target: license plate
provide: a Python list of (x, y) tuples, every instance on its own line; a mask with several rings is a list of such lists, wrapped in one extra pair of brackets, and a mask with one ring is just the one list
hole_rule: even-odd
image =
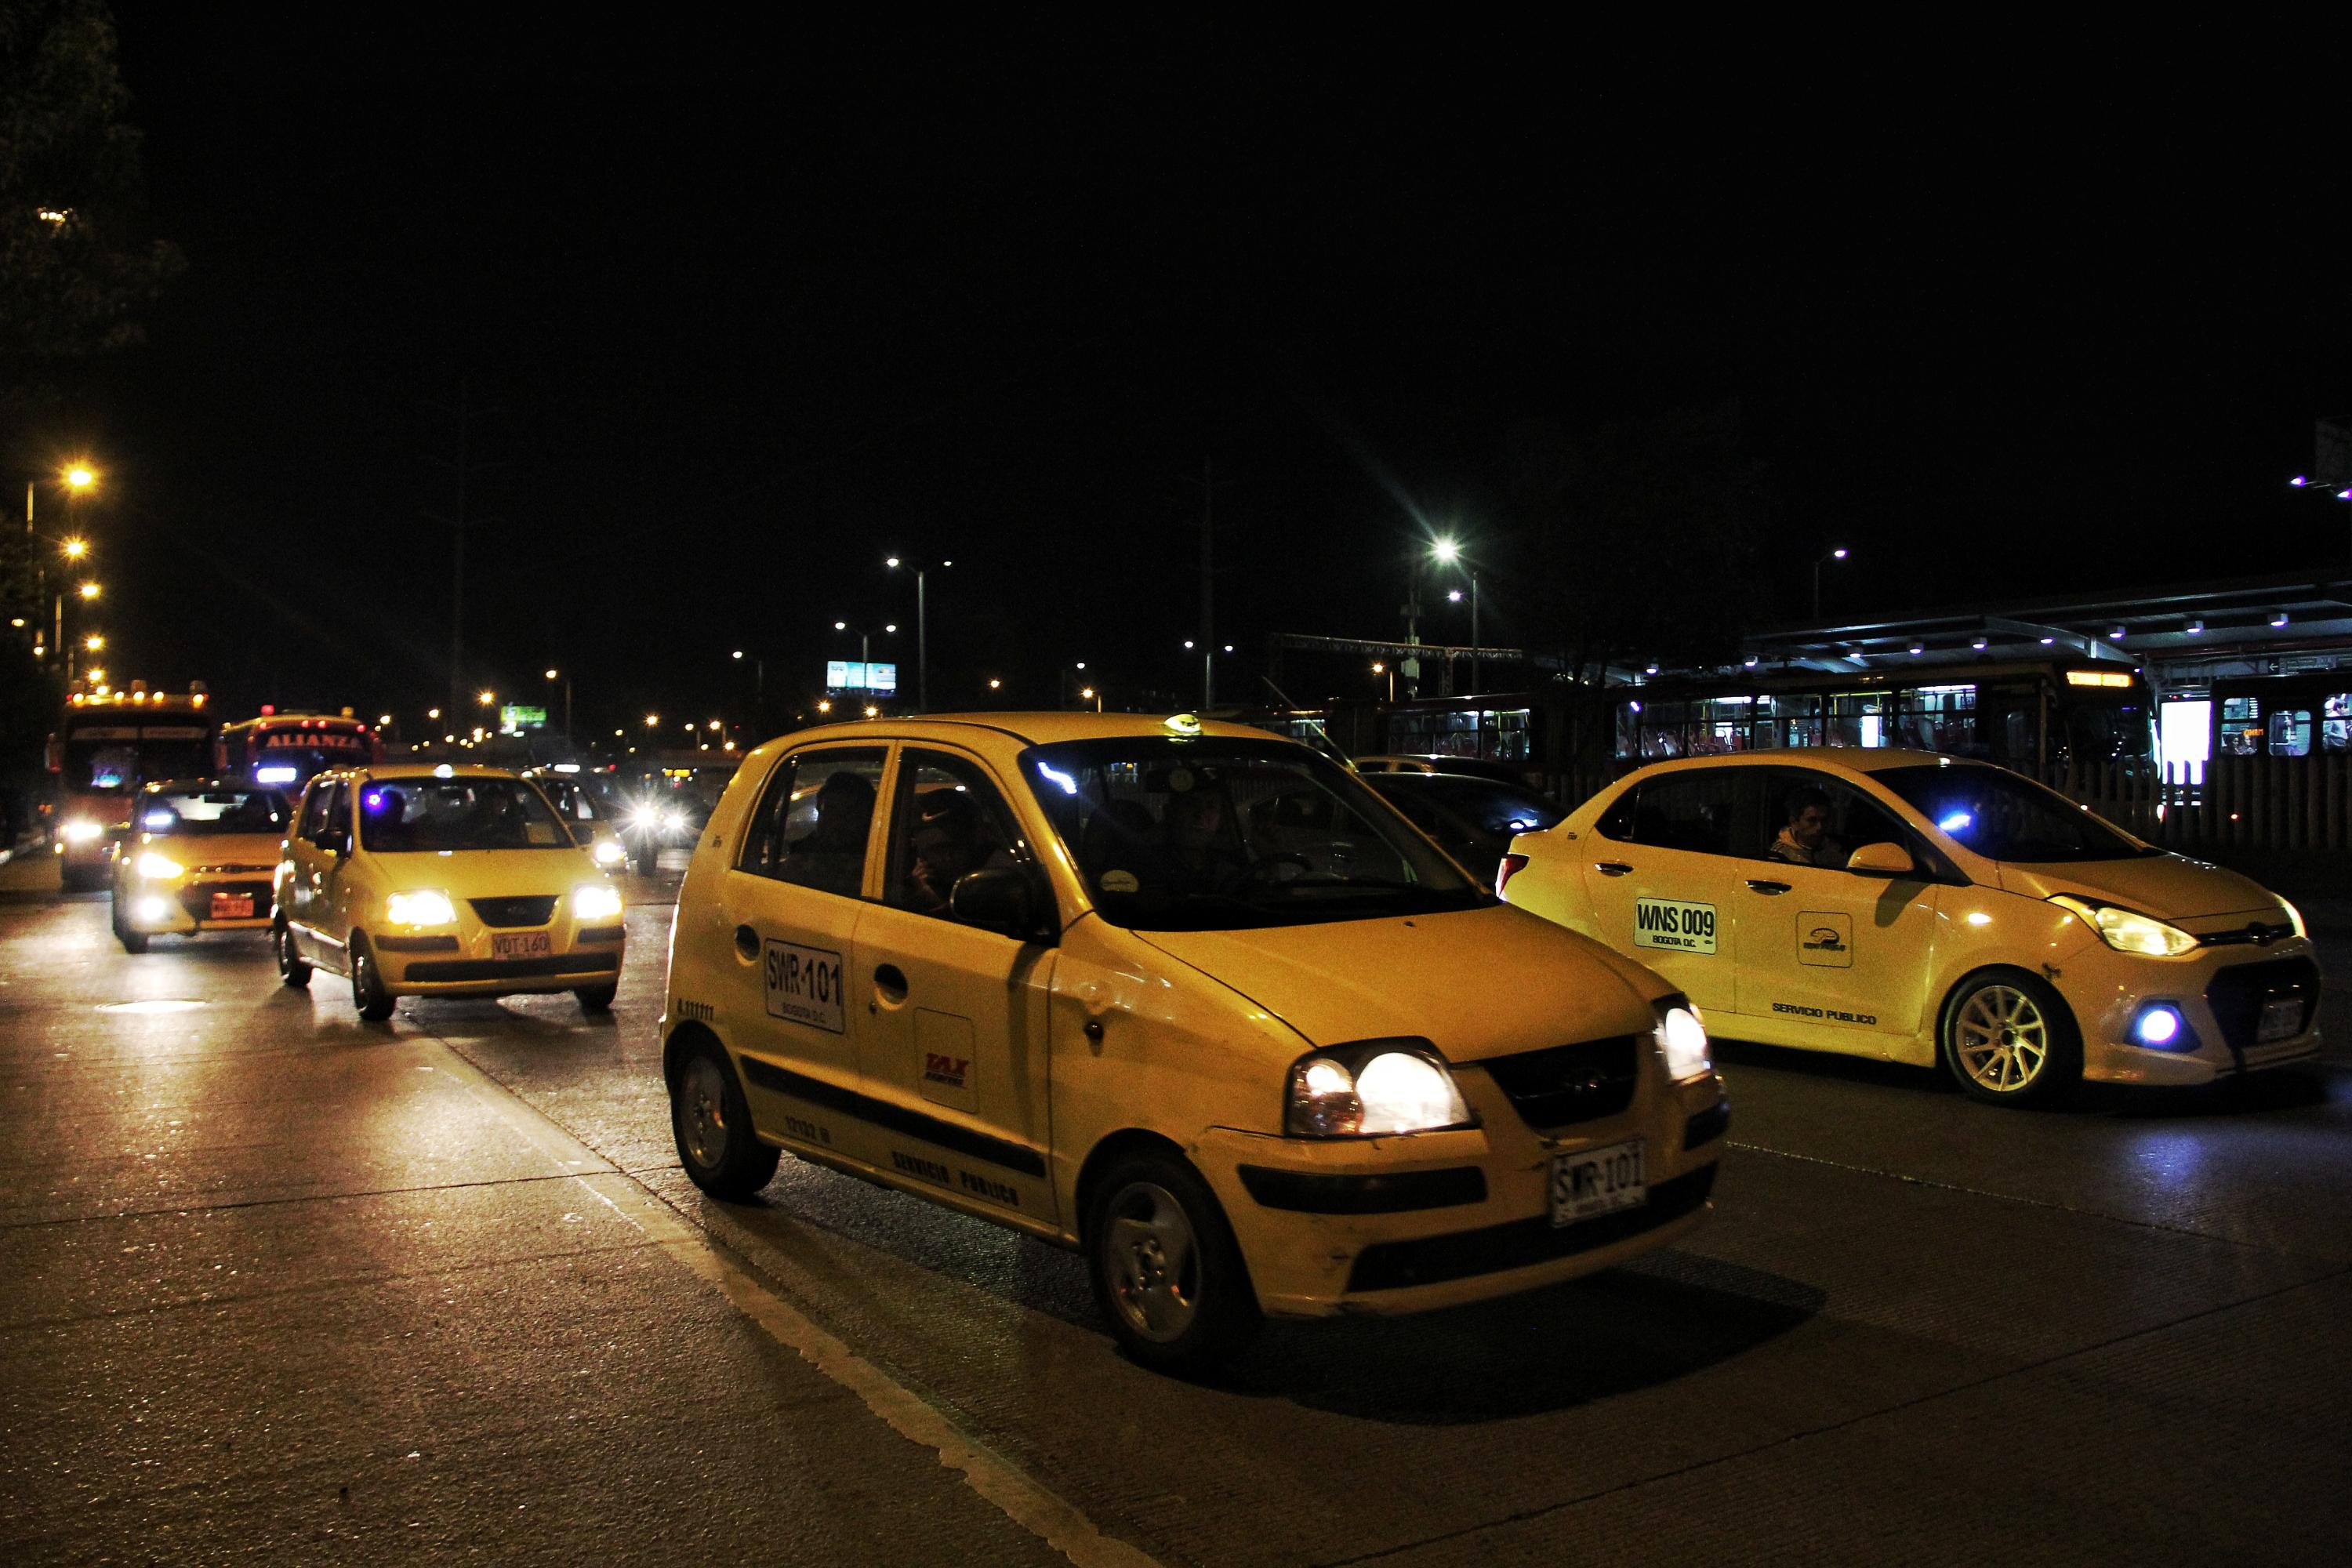
[(210, 895), (208, 918), (215, 920), (251, 919), (257, 914), (255, 894), (216, 891)]
[(2297, 996), (2279, 996), (2267, 999), (2263, 1005), (2258, 1024), (2257, 1042), (2265, 1044), (2292, 1038), (2302, 1032), (2305, 1011), (2304, 998)]
[(1622, 1142), (1553, 1156), (1550, 1168), (1549, 1200), (1551, 1224), (1560, 1226), (1618, 1210), (1641, 1206), (1646, 1203), (1643, 1139), (1633, 1139)]
[(520, 959), (551, 956), (551, 935), (544, 930), (508, 933), (492, 933), (491, 949), (493, 957), (499, 959)]

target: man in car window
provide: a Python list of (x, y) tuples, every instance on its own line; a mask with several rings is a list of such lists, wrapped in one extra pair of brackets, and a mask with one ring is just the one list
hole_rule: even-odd
[(1177, 890), (1189, 893), (1223, 893), (1237, 890), (1246, 879), (1246, 866), (1223, 838), (1223, 802), (1213, 791), (1197, 788), (1171, 795), (1163, 812), (1161, 851)]
[(1806, 784), (1790, 791), (1786, 801), (1786, 824), (1768, 850), (1769, 858), (1791, 864), (1836, 868), (1845, 866), (1846, 851), (1829, 833), (1832, 805), (1826, 791)]
[(980, 813), (966, 795), (943, 791), (937, 804), (908, 837), (911, 858), (907, 874), (907, 904), (920, 912), (943, 916), (950, 914), (952, 891), (957, 879), (978, 866)]

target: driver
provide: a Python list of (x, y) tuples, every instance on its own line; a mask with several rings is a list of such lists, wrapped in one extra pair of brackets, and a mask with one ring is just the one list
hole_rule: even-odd
[(1223, 839), (1224, 802), (1214, 791), (1197, 789), (1171, 794), (1162, 815), (1160, 848), (1172, 888), (1185, 893), (1229, 893), (1239, 889), (1247, 880), (1248, 867)]

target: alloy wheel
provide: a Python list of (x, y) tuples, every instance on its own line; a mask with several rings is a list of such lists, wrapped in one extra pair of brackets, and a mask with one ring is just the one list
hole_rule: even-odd
[(1190, 1216), (1173, 1194), (1156, 1184), (1138, 1181), (1122, 1190), (1108, 1206), (1109, 1223), (1103, 1239), (1113, 1304), (1131, 1331), (1145, 1339), (1164, 1344), (1177, 1340), (1190, 1328), (1200, 1310), (1200, 1275), (1197, 1241)]
[(1969, 996), (1956, 1015), (1952, 1047), (1962, 1072), (1975, 1084), (1995, 1094), (2017, 1094), (2033, 1084), (2049, 1059), (2052, 1045), (2050, 1023), (2032, 996), (2019, 987), (1997, 984), (1981, 987)]

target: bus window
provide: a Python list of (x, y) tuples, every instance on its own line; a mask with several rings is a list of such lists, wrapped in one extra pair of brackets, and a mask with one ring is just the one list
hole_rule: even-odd
[(1882, 693), (1851, 693), (1833, 696), (1829, 745), (1873, 748), (1886, 745), (1885, 699)]
[(2329, 753), (2340, 753), (2352, 750), (2352, 692), (2328, 694), (2323, 699), (2321, 743), (2323, 751)]
[(2312, 713), (2308, 709), (2274, 710), (2269, 716), (2267, 729), (2267, 748), (2270, 754), (2276, 756), (2299, 757), (2308, 755), (2312, 748)]
[(2217, 737), (2222, 755), (2249, 756), (2259, 754), (2263, 749), (2262, 706), (2258, 699), (2251, 697), (2231, 697), (2222, 700), (2221, 726)]

